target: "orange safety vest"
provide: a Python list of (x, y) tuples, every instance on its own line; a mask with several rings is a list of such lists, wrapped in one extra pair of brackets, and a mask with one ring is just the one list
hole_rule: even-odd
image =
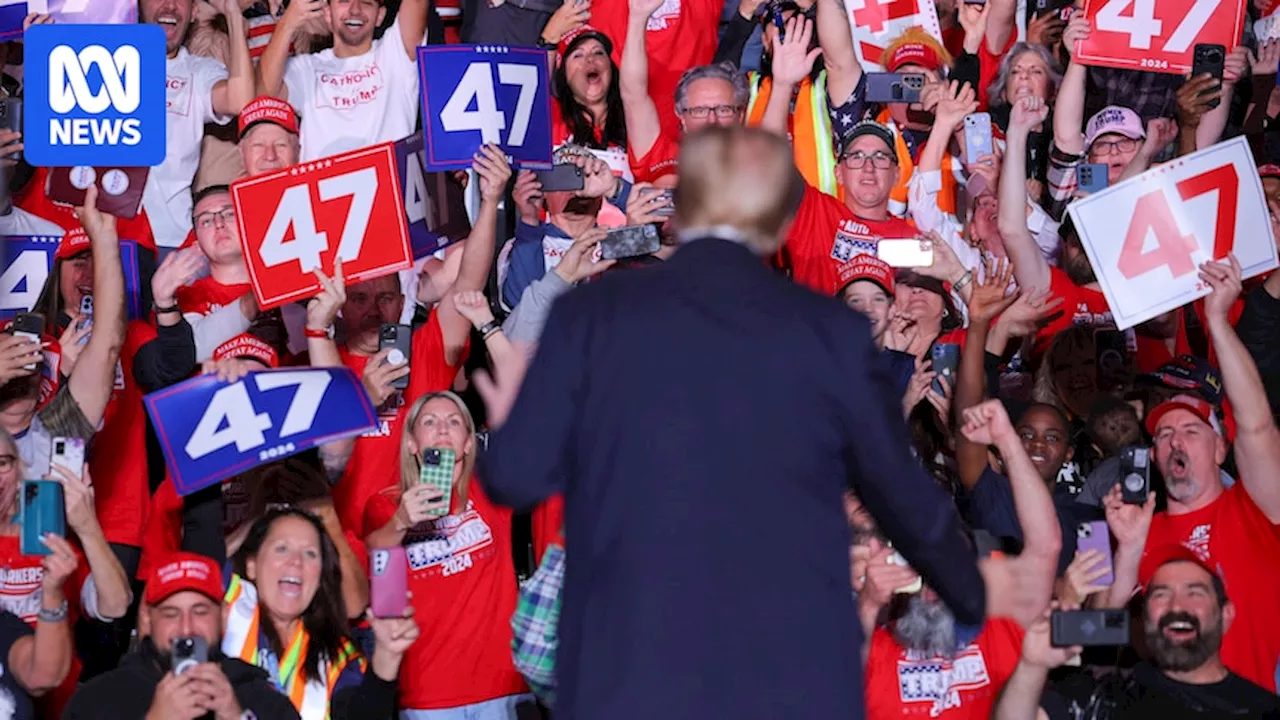
[[(788, 122), (794, 150), (795, 162), (806, 182), (825, 193), (840, 198), (843, 188), (836, 180), (836, 157), (826, 87), (826, 70), (819, 72), (816, 83), (807, 78), (800, 83)], [(772, 79), (752, 70), (748, 75), (750, 92), (747, 110), (747, 126), (758, 127), (762, 122), (772, 89)]]
[[(909, 151), (906, 143), (888, 111), (885, 107), (877, 117), (877, 121), (889, 128), (893, 132), (896, 142), (895, 150), (897, 155), (900, 173), (899, 182), (890, 193), (889, 212), (899, 216), (905, 216), (909, 195), (908, 186), (914, 172), (914, 160)], [(962, 167), (954, 161), (950, 152), (943, 155), (941, 167), (942, 186), (937, 196), (937, 203), (940, 210), (953, 215), (957, 212), (956, 201), (958, 188), (963, 185), (965, 180)]]

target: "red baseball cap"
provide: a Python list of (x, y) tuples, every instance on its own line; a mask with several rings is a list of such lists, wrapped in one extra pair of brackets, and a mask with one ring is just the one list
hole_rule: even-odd
[(589, 24), (584, 25), (564, 35), (558, 45), (557, 51), (561, 62), (577, 45), (589, 39), (595, 39), (603, 45), (606, 54), (612, 55), (613, 45), (609, 37), (601, 30)]
[(66, 232), (57, 249), (54, 257), (58, 260), (65, 260), (91, 249), (91, 242), (83, 226), (71, 228)]
[(186, 591), (197, 592), (220, 604), (224, 595), (222, 573), (216, 564), (210, 559), (201, 555), (185, 552), (174, 552), (151, 573), (144, 591), (144, 601), (149, 605), (154, 605), (179, 592)]
[(1273, 178), (1280, 179), (1280, 165), (1272, 163), (1268, 163), (1258, 167), (1258, 173), (1260, 178)]
[(248, 333), (243, 333), (230, 339), (215, 349), (212, 356), (215, 361), (226, 358), (244, 358), (253, 359), (261, 362), (269, 368), (275, 368), (279, 366), (278, 353), (272, 346), (255, 336)]
[(1191, 549), (1181, 544), (1166, 544), (1155, 548), (1147, 552), (1141, 560), (1141, 584), (1144, 592), (1148, 590), (1151, 582), (1158, 570), (1165, 565), (1174, 562), (1186, 562), (1194, 564), (1204, 570), (1220, 582), (1224, 582), (1220, 574), (1215, 570), (1203, 559)]
[(841, 294), (853, 282), (864, 280), (874, 282), (890, 296), (894, 295), (894, 269), (876, 256), (862, 252), (840, 266), (838, 270), (837, 295)]
[(242, 110), (239, 116), (238, 127), (239, 137), (243, 137), (247, 130), (252, 126), (261, 122), (272, 122), (294, 134), (299, 134), (299, 121), (296, 112), (288, 102), (270, 96), (259, 96), (247, 104)]
[(1174, 410), (1182, 409), (1190, 412), (1212, 427), (1215, 432), (1225, 437), (1222, 428), (1217, 419), (1213, 405), (1207, 401), (1199, 397), (1187, 394), (1179, 394), (1155, 407), (1148, 415), (1146, 419), (1146, 428), (1152, 436), (1156, 435), (1158, 423), (1165, 415)]
[(917, 65), (929, 70), (937, 70), (942, 64), (939, 54), (932, 48), (922, 42), (909, 42), (899, 45), (883, 62), (886, 72), (896, 72), (904, 65), (910, 64)]

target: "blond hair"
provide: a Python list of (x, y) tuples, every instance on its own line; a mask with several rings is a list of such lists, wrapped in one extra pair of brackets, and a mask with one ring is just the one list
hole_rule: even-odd
[(745, 235), (748, 246), (762, 256), (775, 252), (784, 242), (784, 232), (804, 191), (803, 179), (795, 169), (792, 150), (785, 141), (773, 134), (759, 129), (735, 127), (710, 127), (686, 136), (681, 145), (679, 162), (680, 176), (675, 193), (676, 223), (681, 229), (730, 227)]
[(475, 463), (478, 445), (474, 418), (461, 397), (450, 391), (440, 391), (425, 394), (417, 399), (408, 410), (402, 432), (400, 459), (400, 477), (399, 488), (402, 493), (420, 482), (421, 461), (418, 455), (410, 450), (409, 443), (413, 436), (413, 431), (425, 405), (433, 399), (442, 398), (448, 399), (456, 406), (463, 418), (469, 434), (470, 450), (455, 461), (461, 464), (463, 473), (455, 488), (455, 493), (464, 508), (467, 500), (467, 493), (469, 482)]

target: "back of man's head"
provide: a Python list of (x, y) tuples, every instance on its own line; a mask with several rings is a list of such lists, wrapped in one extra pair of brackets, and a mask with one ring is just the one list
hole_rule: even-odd
[(750, 128), (711, 127), (686, 136), (680, 146), (680, 180), (675, 192), (676, 224), (683, 230), (709, 229), (715, 227), (730, 227), (742, 234), (753, 251), (764, 256), (775, 252), (781, 245), (804, 190), (804, 181), (795, 168), (792, 150), (784, 140), (766, 131)]

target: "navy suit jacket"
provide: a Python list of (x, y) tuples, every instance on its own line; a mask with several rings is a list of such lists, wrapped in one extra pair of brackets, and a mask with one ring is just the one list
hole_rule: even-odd
[(559, 630), (557, 720), (861, 718), (860, 630), (850, 588), (848, 527), (841, 494), (852, 485), (890, 540), (950, 606), (961, 624), (980, 625), (985, 604), (984, 586), (952, 501), (910, 456), (899, 396), (870, 337), (867, 321), (833, 298), (821, 297), (771, 272), (745, 246), (708, 237), (688, 244), (663, 265), (609, 276), (564, 295), (554, 307), (512, 412), (481, 458), (481, 479), (494, 500), (522, 509), (563, 491), (565, 498), (566, 576)]

